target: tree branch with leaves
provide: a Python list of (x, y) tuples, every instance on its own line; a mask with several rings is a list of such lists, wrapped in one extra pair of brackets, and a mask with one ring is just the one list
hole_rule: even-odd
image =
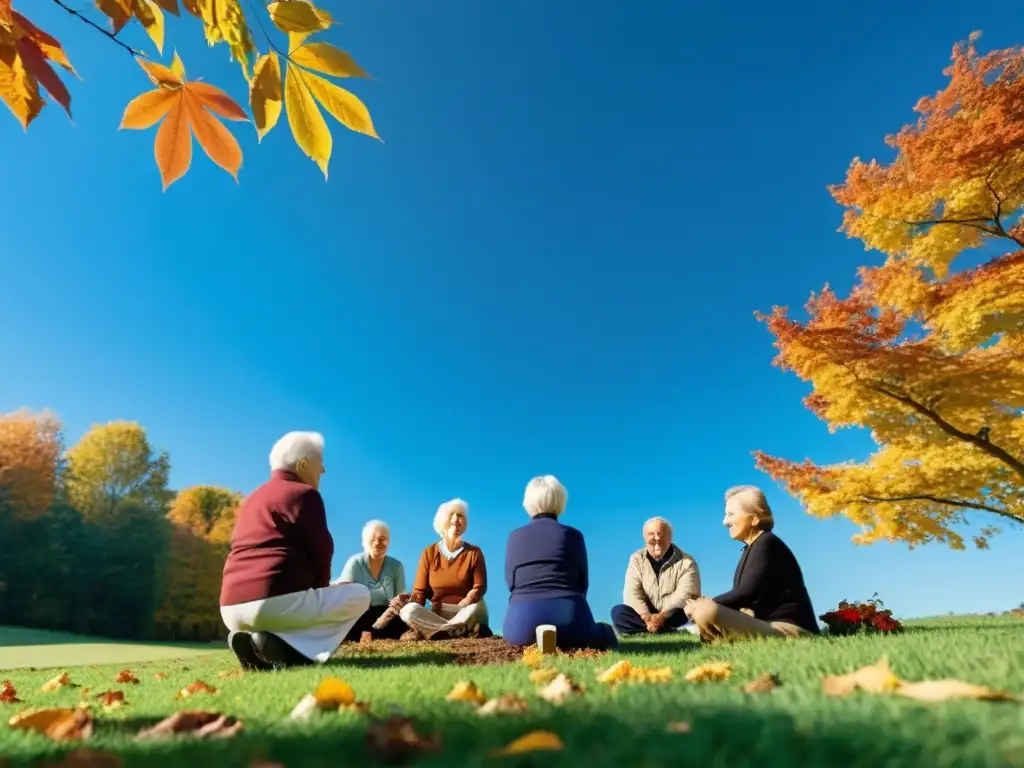
[[(254, 123), (260, 142), (286, 109), (290, 130), (299, 148), (319, 166), (326, 180), (333, 146), (332, 136), (321, 109), (350, 130), (379, 139), (368, 108), (358, 97), (329, 78), (370, 78), (348, 53), (327, 42), (308, 40), (336, 25), (331, 14), (304, 0), (280, 0), (263, 7), (247, 1), (248, 15), (239, 0), (180, 0), (137, 0), (95, 0), (97, 12), (105, 18), (109, 29), (60, 0), (51, 1), (122, 47), (134, 57), (155, 88), (133, 99), (122, 116), (121, 129), (147, 129), (159, 123), (153, 148), (164, 190), (184, 175), (191, 165), (193, 136), (210, 159), (237, 179), (243, 158), (241, 145), (219, 118)], [(0, 0), (0, 96), (26, 131), (51, 99), (71, 115), (71, 94), (57, 70), (78, 76), (62, 44), (13, 7), (13, 0)], [(200, 21), (208, 45), (225, 45), (249, 86), (250, 116), (222, 90), (204, 82), (186, 80), (184, 64), (176, 53), (167, 67), (124, 41), (119, 33), (134, 21), (142, 27), (162, 57), (165, 45), (165, 13), (180, 15), (181, 7)], [(253, 38), (250, 17), (262, 34), (267, 50), (261, 54)], [(282, 49), (274, 40), (267, 27), (286, 40)]]

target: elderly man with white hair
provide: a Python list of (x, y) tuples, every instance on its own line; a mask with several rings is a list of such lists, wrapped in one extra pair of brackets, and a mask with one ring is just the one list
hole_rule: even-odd
[[(481, 549), (462, 540), (468, 524), (468, 504), (457, 497), (440, 505), (434, 517), (434, 529), (441, 540), (428, 546), (421, 555), (409, 601), (400, 611), (401, 618), (416, 636), (431, 639), (446, 639), (460, 637), (471, 631), (481, 636), (489, 636), (486, 605), (483, 600), (487, 587), (486, 565)], [(429, 599), (431, 606), (429, 610), (425, 607)]]
[(325, 505), (318, 489), (325, 470), (323, 462), (324, 438), (316, 432), (289, 432), (274, 445), (270, 453), (271, 478), (250, 495), (239, 510), (223, 575), (220, 603), (222, 619), (230, 631), (229, 644), (244, 670), (261, 670), (326, 662), (370, 604), (370, 592), (365, 585), (330, 581), (334, 543), (327, 525)]
[[(394, 614), (406, 603), (406, 578), (403, 563), (387, 554), (391, 538), (389, 526), (383, 520), (370, 520), (363, 527), (361, 536), (363, 551), (348, 558), (342, 571), (339, 581), (363, 584), (370, 590), (370, 606), (349, 632), (346, 640), (359, 640), (363, 632), (370, 632), (373, 639), (399, 639), (409, 628)], [(389, 616), (380, 625), (376, 624), (386, 612)]]
[(567, 491), (554, 475), (533, 477), (526, 486), (523, 507), (532, 520), (528, 524), (511, 532), (507, 545), (505, 569), (506, 582), (511, 594), (503, 628), (504, 639), (511, 645), (527, 645), (533, 643), (538, 627), (554, 626), (555, 644), (562, 650), (585, 648), (607, 650), (617, 646), (617, 639), (611, 626), (595, 621), (587, 601), (589, 570), (586, 544), (581, 531), (559, 522), (567, 503)]
[(688, 601), (699, 596), (701, 587), (699, 569), (694, 559), (673, 543), (673, 530), (671, 524), (662, 517), (655, 517), (646, 521), (642, 527), (645, 547), (631, 554), (626, 573), (622, 604), (615, 606), (611, 613), (615, 629), (621, 634), (660, 633), (677, 630), (689, 621), (684, 609)]

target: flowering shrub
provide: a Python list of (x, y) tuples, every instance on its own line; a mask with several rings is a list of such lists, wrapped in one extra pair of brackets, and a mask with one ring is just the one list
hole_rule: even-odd
[(841, 601), (835, 610), (829, 611), (819, 617), (827, 626), (829, 635), (852, 635), (861, 632), (885, 634), (897, 633), (903, 631), (903, 626), (897, 619), (893, 618), (891, 610), (886, 609), (876, 593), (868, 601), (861, 603), (851, 603), (847, 601)]

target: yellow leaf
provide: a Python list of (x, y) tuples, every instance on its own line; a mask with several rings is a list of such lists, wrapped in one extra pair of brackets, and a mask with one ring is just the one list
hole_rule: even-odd
[(39, 710), (24, 712), (11, 718), (8, 725), (12, 728), (40, 733), (55, 741), (67, 741), (91, 737), (93, 731), (93, 721), (87, 710), (83, 708), (74, 709), (68, 708), (48, 708)]
[(45, 103), (34, 78), (29, 75), (23, 61), (17, 54), (13, 45), (0, 45), (0, 97), (7, 105), (25, 129), (40, 113)]
[(477, 715), (486, 716), (501, 713), (518, 713), (525, 712), (527, 708), (527, 702), (515, 694), (505, 694), (497, 698), (485, 702), (477, 711)]
[(529, 678), (530, 682), (534, 684), (541, 684), (550, 682), (559, 676), (558, 670), (554, 669), (541, 668), (531, 671)]
[(333, 17), (327, 12), (319, 9), (304, 0), (281, 0), (267, 5), (267, 10), (273, 23), (282, 31), (287, 32), (309, 33), (327, 29), (333, 24)]
[(597, 677), (597, 682), (602, 683), (613, 683), (622, 681), (629, 678), (632, 668), (632, 664), (627, 660), (621, 660), (602, 672)]
[(257, 59), (250, 89), (250, 105), (257, 131), (259, 141), (277, 124), (282, 108), (282, 87), (279, 63), (276, 53), (271, 52)]
[(354, 689), (344, 680), (332, 677), (322, 680), (313, 693), (318, 705), (322, 709), (337, 709), (342, 706), (353, 704), (356, 699)]
[(231, 57), (239, 63), (246, 81), (250, 80), (250, 57), (255, 49), (252, 40), (251, 33), (239, 0), (183, 0), (187, 10), (202, 19), (207, 42), (211, 46), (223, 41), (228, 45)]
[(164, 43), (165, 23), (163, 12), (152, 0), (133, 0), (134, 13), (156, 46), (158, 51), (162, 53)]
[(175, 51), (170, 69), (179, 79), (184, 80), (186, 75), (185, 69), (184, 65), (177, 52)]
[(330, 44), (322, 42), (314, 42), (297, 48), (291, 53), (290, 58), (293, 63), (311, 69), (336, 77), (354, 77), (365, 78), (370, 77), (354, 60), (348, 53)]
[(143, 69), (153, 84), (163, 88), (173, 88), (180, 87), (183, 83), (183, 79), (171, 69), (159, 63), (140, 58), (135, 59)]
[(299, 148), (320, 167), (326, 180), (332, 147), (332, 138), (327, 125), (304, 81), (303, 73), (294, 67), (286, 65), (284, 91), (288, 122)]
[(731, 664), (727, 662), (710, 662), (699, 665), (687, 672), (685, 679), (689, 681), (699, 683), (713, 681), (722, 681), (728, 679), (732, 673)]
[(374, 138), (379, 138), (375, 131), (368, 109), (354, 94), (317, 75), (307, 72), (302, 74), (305, 82), (312, 94), (328, 113), (345, 126), (352, 130)]
[(289, 48), (288, 46), (289, 56), (297, 50), (308, 39), (312, 32), (288, 32)]
[(445, 698), (446, 701), (465, 701), (479, 705), (485, 703), (487, 698), (472, 681), (461, 681), (456, 683), (451, 691)]
[(566, 699), (572, 695), (583, 693), (583, 688), (574, 682), (571, 678), (564, 674), (559, 674), (550, 683), (542, 688), (538, 692), (538, 696), (552, 704), (559, 705), (563, 704)]
[(863, 667), (848, 674), (835, 676), (825, 676), (822, 680), (822, 687), (825, 694), (832, 696), (845, 696), (859, 689), (869, 693), (882, 693), (895, 691), (901, 684), (900, 680), (891, 671), (887, 658), (883, 657), (876, 664)]
[(126, 106), (119, 129), (145, 129), (153, 126), (167, 115), (177, 97), (176, 92), (169, 89), (158, 88), (141, 94), (135, 98)]
[(539, 730), (530, 732), (514, 740), (502, 749), (495, 752), (496, 755), (513, 755), (524, 754), (537, 751), (558, 751), (564, 749), (564, 744), (558, 735), (552, 732)]
[(945, 679), (941, 680), (914, 682), (903, 682), (895, 690), (895, 694), (923, 702), (938, 702), (959, 699), (968, 699), (1007, 702), (1018, 701), (1017, 697), (1006, 691), (990, 688), (986, 686), (972, 684), (954, 679)]
[(524, 664), (530, 667), (537, 668), (543, 663), (543, 655), (535, 644), (524, 648), (522, 659)]
[(61, 672), (60, 674), (48, 681), (41, 687), (41, 692), (52, 692), (66, 686), (76, 687), (71, 681), (70, 675), (66, 672)]

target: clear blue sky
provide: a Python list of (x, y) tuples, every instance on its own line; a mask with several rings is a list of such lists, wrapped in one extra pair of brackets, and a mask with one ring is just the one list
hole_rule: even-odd
[[(938, 90), (952, 44), (980, 27), (989, 48), (1021, 42), (1024, 10), (965, 3), (936, 12), (932, 5), (873, 2), (762, 4), (575, 2), (344, 3), (327, 1), (344, 25), (330, 34), (379, 80), (353, 85), (372, 110), (384, 145), (337, 128), (329, 184), (296, 147), (284, 119), (259, 147), (251, 126), (232, 125), (246, 154), (238, 186), (196, 149), (192, 172), (163, 194), (152, 156), (153, 132), (116, 132), (122, 109), (148, 82), (123, 51), (47, 2), (28, 2), (36, 22), (62, 39), (85, 80), (73, 84), (75, 127), (52, 108), (25, 134), (6, 112), (0, 122), (5, 181), (0, 187), (0, 360), (0, 411), (48, 405), (61, 415), (73, 442), (94, 422), (128, 418), (145, 424), (155, 445), (172, 452), (174, 487), (211, 482), (247, 492), (265, 479), (268, 448), (285, 430), (314, 428), (326, 434), (328, 474), (323, 485), (340, 569), (367, 518), (391, 522), (394, 553), (410, 565), (431, 538), (436, 504), (458, 494), (471, 504), (468, 539), (483, 547), (491, 568), (490, 605), (499, 622), (507, 594), (502, 581), (505, 535), (527, 519), (520, 505), (524, 484), (535, 474), (554, 472), (570, 490), (566, 521), (585, 531), (591, 556), (591, 604), (601, 617), (620, 599), (624, 569), (645, 518), (660, 513), (675, 523), (678, 544), (697, 558), (709, 595), (729, 588), (739, 549), (721, 528), (723, 490), (736, 483), (765, 483), (783, 536), (800, 558), (817, 611), (877, 591), (900, 616), (1006, 609), (1024, 599), (1019, 580), (1009, 580), (1024, 534), (1008, 532), (986, 553), (850, 544), (851, 524), (812, 519), (753, 467), (753, 449), (828, 462), (867, 455), (866, 434), (833, 435), (800, 405), (806, 387), (771, 366), (771, 338), (751, 314), (778, 303), (798, 307), (827, 281), (845, 291), (858, 264), (879, 258), (836, 232), (841, 214), (824, 187), (841, 179), (851, 158), (883, 154), (883, 136), (909, 120), (917, 97)], [(244, 103), (246, 87), (223, 47), (207, 49), (192, 18), (170, 24), (167, 57), (176, 45), (191, 73), (223, 86)]]

